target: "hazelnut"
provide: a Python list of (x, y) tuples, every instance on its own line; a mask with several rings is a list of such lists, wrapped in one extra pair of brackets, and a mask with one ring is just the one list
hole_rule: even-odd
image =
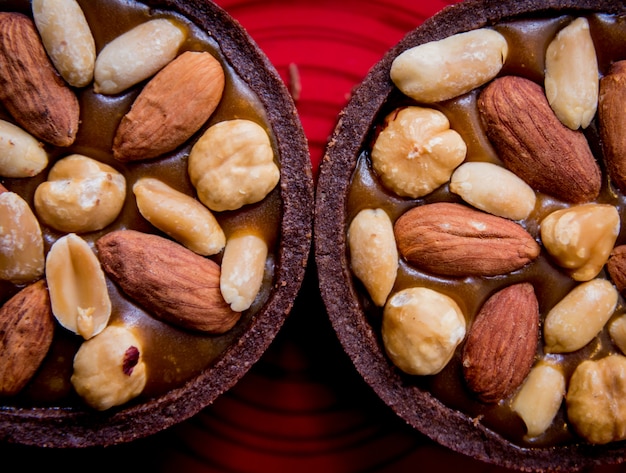
[(572, 425), (581, 436), (591, 443), (596, 444), (603, 444), (626, 439), (626, 357), (619, 355), (610, 355), (598, 360), (584, 360), (576, 369), (570, 378), (568, 391), (566, 396), (567, 414)]
[(274, 189), (280, 178), (279, 168), (274, 161), (274, 154), (268, 134), (261, 126), (249, 120), (235, 119), (218, 123), (208, 128), (195, 144), (189, 154), (188, 169), (190, 178), (198, 194), (198, 198), (210, 209), (215, 211), (236, 210), (245, 205), (261, 201)]
[(541, 221), (540, 226), (541, 239), (545, 248), (558, 265), (567, 270), (573, 279), (580, 281), (587, 281), (597, 276), (608, 260), (620, 230), (620, 217), (616, 208), (611, 205), (590, 203), (557, 210), (551, 213)]
[(414, 287), (400, 291), (389, 298), (383, 312), (382, 329), (382, 336), (385, 349), (392, 362), (405, 373), (417, 375), (428, 375), (435, 374), (442, 370), (451, 359), (455, 350), (464, 338), (466, 333), (466, 320), (461, 310), (454, 300), (443, 294), (425, 287)]
[(97, 231), (112, 223), (118, 216), (124, 204), (126, 193), (126, 182), (123, 175), (110, 166), (83, 155), (73, 154), (62, 159), (55, 163), (48, 176), (48, 180), (37, 187), (34, 198), (35, 209), (42, 222), (60, 231), (75, 233)]
[(141, 342), (129, 327), (111, 325), (95, 337), (84, 342), (76, 353), (73, 364), (73, 371), (71, 382), (79, 396), (90, 406), (98, 410), (105, 410), (115, 406), (123, 404), (141, 394), (145, 386), (147, 378), (147, 369), (143, 359), (143, 350)]
[(414, 198), (421, 197), (430, 193), (448, 181), (455, 168), (465, 159), (467, 147), (461, 136), (455, 131), (450, 129), (450, 123), (443, 113), (434, 109), (412, 106), (393, 111), (386, 117), (385, 126), (376, 139), (371, 154), (373, 168), (380, 177), (384, 185), (398, 195)]

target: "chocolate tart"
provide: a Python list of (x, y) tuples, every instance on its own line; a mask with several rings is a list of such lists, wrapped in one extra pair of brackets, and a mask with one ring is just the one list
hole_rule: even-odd
[[(152, 373), (157, 382), (136, 398), (101, 412), (89, 407), (69, 388), (68, 379), (63, 380), (64, 394), (57, 396), (49, 386), (58, 373), (67, 372), (76, 348), (75, 335), (57, 327), (52, 347), (37, 374), (17, 396), (0, 400), (0, 440), (11, 443), (59, 448), (105, 446), (127, 442), (154, 434), (193, 416), (238, 382), (267, 349), (290, 312), (303, 280), (311, 244), (313, 208), (313, 182), (307, 142), (292, 99), (278, 73), (247, 32), (221, 8), (209, 1), (150, 0), (145, 2), (80, 2), (93, 31), (98, 49), (109, 39), (138, 23), (153, 17), (174, 17), (187, 26), (190, 32), (186, 45), (188, 49), (208, 48), (223, 66), (227, 78), (222, 102), (204, 126), (229, 118), (249, 117), (264, 125), (269, 131), (276, 161), (280, 169), (280, 182), (263, 202), (223, 213), (226, 227), (235, 228), (240, 221), (248, 219), (267, 222), (273, 237), (266, 268), (270, 267), (257, 298), (232, 329), (224, 335), (198, 334), (147, 318), (148, 330), (155, 330), (155, 352), (162, 351)], [(193, 193), (187, 178), (182, 172), (191, 146), (201, 131), (164, 158), (151, 159), (145, 166), (160, 162), (168, 179)], [(64, 150), (51, 151), (54, 157), (72, 152), (97, 154), (110, 162), (111, 127), (94, 126), (89, 133), (96, 133), (104, 127), (105, 138), (79, 135), (74, 145)], [(125, 206), (119, 219), (97, 235), (115, 228), (136, 228), (147, 233), (161, 233), (142, 221), (133, 203)], [(77, 92), (84, 111), (98, 111), (98, 104), (114, 108), (119, 96), (99, 102), (88, 86)], [(30, 2), (3, 2), (3, 10), (20, 12), (30, 16)], [(142, 314), (120, 291), (114, 290), (113, 302), (137, 314)], [(9, 190), (32, 192), (18, 180), (1, 178), (0, 182)], [(179, 350), (177, 365), (168, 364), (168, 349)], [(58, 233), (43, 229), (47, 245), (59, 237)], [(48, 359), (66, 359), (61, 365), (46, 366)], [(85, 99), (92, 108), (85, 109)]]
[[(417, 430), (442, 445), (473, 458), (504, 467), (528, 471), (569, 471), (622, 462), (626, 457), (626, 445), (621, 441), (596, 446), (566, 431), (538, 442), (522, 440), (523, 435), (511, 434), (511, 430), (523, 429), (520, 420), (509, 417), (500, 422), (481, 410), (471, 410), (477, 403), (456, 400), (455, 389), (464, 392), (459, 355), (463, 345), (459, 345), (450, 364), (437, 376), (417, 376), (407, 374), (395, 366), (387, 355), (381, 334), (381, 307), (376, 306), (352, 271), (347, 237), (348, 225), (358, 210), (370, 206), (369, 195), (375, 194), (371, 201), (387, 210), (392, 221), (405, 210), (429, 201), (429, 197), (414, 200), (394, 195), (384, 188), (372, 168), (369, 154), (384, 119), (392, 110), (416, 103), (401, 94), (390, 78), (391, 63), (402, 52), (412, 47), (478, 28), (514, 25), (511, 29), (528, 33), (537, 30), (542, 21), (558, 21), (579, 16), (593, 16), (617, 27), (605, 42), (596, 43), (601, 72), (605, 74), (611, 61), (625, 58), (616, 52), (626, 44), (624, 24), (626, 9), (622, 3), (600, 0), (474, 1), (470, 0), (445, 8), (409, 33), (382, 58), (354, 90), (336, 125), (322, 161), (317, 189), (314, 223), (314, 249), (321, 294), (334, 330), (358, 372), (380, 398), (401, 418)], [(510, 44), (509, 59), (522, 50), (530, 54), (507, 70), (506, 62), (501, 74), (525, 75), (542, 84), (545, 39), (538, 41), (522, 41), (523, 46)], [(597, 157), (600, 153), (597, 129), (585, 132)], [(470, 290), (457, 298), (471, 297)], [(436, 193), (448, 192), (445, 186)], [(557, 422), (567, 423), (563, 416)], [(614, 40), (622, 46), (611, 45)], [(405, 279), (400, 285), (409, 285)]]

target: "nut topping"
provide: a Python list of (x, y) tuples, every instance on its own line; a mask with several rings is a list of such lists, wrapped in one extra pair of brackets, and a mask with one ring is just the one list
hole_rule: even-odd
[(465, 143), (459, 134), (450, 128), (449, 122), (445, 115), (437, 110), (413, 106), (394, 111), (385, 119), (385, 127), (378, 136), (371, 152), (372, 164), (385, 186), (399, 195), (415, 198), (428, 194), (449, 180), (453, 170), (465, 159), (467, 148)]
[(510, 286), (495, 293), (485, 302), (469, 330), (462, 357), (463, 374), (469, 388), (477, 394), (479, 398), (485, 402), (496, 402), (512, 394), (524, 380), (532, 367), (538, 342), (539, 326), (539, 309), (533, 286), (527, 282)]
[(571, 130), (562, 124), (551, 109), (542, 88), (530, 80), (514, 76), (504, 76), (493, 81), (481, 92), (478, 103), (487, 135), (507, 168), (535, 189), (570, 203), (585, 203), (598, 197), (601, 185), (601, 173), (585, 137), (581, 132)]
[(86, 241), (74, 234), (68, 234), (55, 242), (48, 253), (46, 260), (46, 276), (48, 283), (53, 314), (62, 326), (86, 339), (93, 337), (102, 331), (108, 323), (111, 313), (111, 304), (105, 278), (97, 258)]
[(48, 155), (42, 144), (27, 132), (7, 121), (0, 120), (0, 176), (12, 178), (23, 178), (35, 176), (45, 169), (48, 164)]
[(404, 214), (396, 221), (394, 229), (399, 250), (402, 256), (418, 267), (436, 274), (452, 276), (490, 276), (509, 273), (523, 267), (539, 256), (540, 248), (531, 235), (517, 223), (454, 203), (434, 203), (413, 208)]

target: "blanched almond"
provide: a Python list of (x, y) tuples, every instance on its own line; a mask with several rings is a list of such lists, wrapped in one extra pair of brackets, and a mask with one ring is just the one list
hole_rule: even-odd
[(12, 178), (22, 178), (35, 176), (45, 169), (48, 163), (48, 155), (43, 146), (44, 145), (27, 132), (21, 128), (7, 121), (0, 120), (0, 176)]

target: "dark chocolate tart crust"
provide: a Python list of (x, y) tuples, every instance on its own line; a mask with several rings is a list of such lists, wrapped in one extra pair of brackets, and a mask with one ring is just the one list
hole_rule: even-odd
[(0, 441), (57, 448), (74, 447), (107, 446), (127, 442), (153, 434), (189, 418), (211, 403), (221, 394), (233, 386), (265, 352), (289, 314), (302, 283), (311, 246), (313, 210), (313, 181), (307, 142), (292, 99), (274, 67), (244, 29), (222, 9), (208, 0), (150, 0), (142, 2), (157, 10), (170, 11), (184, 16), (216, 41), (225, 60), (257, 96), (265, 109), (266, 116), (274, 134), (281, 167), (280, 192), (282, 208), (280, 223), (280, 245), (277, 256), (272, 290), (265, 304), (254, 316), (239, 337), (205, 370), (181, 386), (161, 396), (142, 403), (132, 403), (102, 413), (85, 407), (39, 408), (0, 407)]
[(626, 14), (626, 3), (613, 0), (491, 0), (475, 1), (471, 0), (444, 9), (411, 32), (382, 58), (370, 71), (366, 78), (353, 92), (351, 99), (339, 117), (321, 165), (316, 195), (314, 226), (314, 248), (321, 293), (330, 319), (340, 341), (359, 373), (381, 399), (399, 416), (416, 429), (443, 446), (483, 461), (505, 467), (528, 471), (568, 471), (621, 462), (626, 458), (626, 446), (623, 441), (596, 447), (582, 442), (558, 447), (519, 447), (470, 416), (447, 407), (428, 392), (416, 386), (389, 361), (379, 335), (368, 320), (349, 266), (346, 236), (348, 214), (347, 203), (351, 178), (362, 150), (371, 134), (372, 124), (383, 108), (394, 87), (389, 74), (393, 59), (405, 49), (461, 32), (492, 25), (498, 22), (527, 16), (572, 14), (581, 15), (597, 12)]

